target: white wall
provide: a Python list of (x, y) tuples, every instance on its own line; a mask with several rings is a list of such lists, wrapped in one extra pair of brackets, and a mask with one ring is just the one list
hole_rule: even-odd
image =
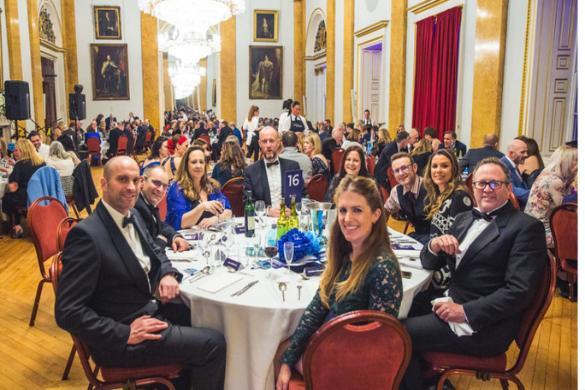
[[(237, 115), (236, 119), (238, 124), (241, 124), (251, 105), (257, 105), (260, 109), (260, 115), (268, 117), (278, 117), (282, 109), (282, 101), (293, 96), (294, 84), (294, 15), (293, 2), (289, 0), (247, 0), (246, 5), (246, 12), (237, 16), (236, 25), (236, 67)], [(249, 45), (272, 46), (279, 46), (283, 47), (282, 90), (282, 99), (261, 100), (255, 99), (249, 99)], [(253, 15), (255, 9), (274, 10), (279, 10), (279, 24), (278, 41), (274, 43), (270, 42), (253, 42)]]
[(522, 97), (522, 93), (521, 88), (524, 57), (525, 35), (527, 19), (528, 0), (516, 0), (508, 3), (507, 35), (506, 38), (506, 53), (504, 69), (504, 79), (502, 101), (502, 110), (500, 140), (500, 148), (503, 149), (518, 135), (518, 128), (520, 117), (520, 105)]
[[(219, 80), (219, 68), (218, 53), (210, 55), (207, 59), (207, 84), (206, 99), (207, 105), (206, 109), (210, 109), (214, 110), (214, 112), (218, 113), (218, 107), (220, 96), (219, 90), (218, 88), (216, 93), (217, 99), (216, 106), (212, 106), (212, 87), (213, 79), (216, 79), (216, 84)], [(219, 88), (219, 83), (215, 87)], [(239, 118), (235, 118), (239, 120)]]
[[(30, 101), (30, 118), (35, 118), (35, 109), (33, 100), (34, 92), (34, 87), (32, 81), (32, 74), (30, 48), (30, 41), (28, 27), (28, 9), (26, 0), (18, 0), (18, 10), (20, 37), (21, 59), (23, 80), (29, 83)], [(21, 127), (25, 122), (27, 130), (34, 130), (35, 127), (32, 121), (29, 120), (24, 122), (20, 122)], [(38, 124), (42, 127), (42, 122)]]
[[(391, 5), (391, 1), (385, 0), (355, 0), (355, 31), (358, 31), (381, 20), (390, 20)], [(343, 2), (339, 2), (337, 6), (341, 5)]]
[[(76, 28), (79, 81), (84, 87), (84, 92), (86, 96), (86, 122), (101, 113), (107, 116), (111, 113), (119, 119), (127, 118), (130, 111), (137, 116), (143, 117), (143, 94), (142, 71), (141, 36), (140, 15), (136, 0), (78, 0), (75, 5)], [(103, 44), (128, 44), (128, 79), (130, 100), (93, 100), (90, 44), (94, 43)], [(93, 5), (121, 6), (121, 26), (122, 40), (95, 40)], [(152, 89), (152, 93), (157, 93), (159, 86), (146, 86)], [(157, 61), (156, 57), (151, 61)]]
[(343, 90), (344, 64), (345, 60), (344, 59), (344, 31), (345, 27), (344, 18), (344, 1), (336, 2), (335, 11), (335, 17), (336, 21), (335, 26), (335, 87), (334, 118), (332, 118), (333, 124), (337, 124), (343, 120), (343, 102), (345, 93)]
[[(5, 4), (5, 0), (0, 0), (0, 6), (3, 11), (1, 14), (1, 19), (0, 24), (1, 22), (2, 56), (2, 80), (8, 80), (10, 72), (8, 47), (7, 32), (6, 25), (7, 27), (6, 19)], [(3, 84), (2, 87), (3, 90)]]

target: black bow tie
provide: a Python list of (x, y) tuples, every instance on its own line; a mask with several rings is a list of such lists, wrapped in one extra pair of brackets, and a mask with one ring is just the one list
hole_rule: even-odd
[(130, 214), (130, 216), (124, 217), (122, 223), (122, 227), (125, 228), (129, 225), (128, 224), (136, 222), (133, 214)]
[(276, 165), (279, 165), (279, 161), (278, 159), (273, 162), (267, 162), (266, 164), (267, 168), (269, 168)]
[(489, 222), (493, 219), (494, 215), (492, 215), (482, 212), (477, 209), (473, 208), (475, 209), (472, 209), (472, 214), (475, 220), (483, 219)]

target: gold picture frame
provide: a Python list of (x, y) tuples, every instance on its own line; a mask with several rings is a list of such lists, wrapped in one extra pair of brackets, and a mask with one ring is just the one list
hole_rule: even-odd
[(90, 44), (91, 53), (92, 75), (92, 86), (93, 100), (130, 100), (129, 89), (128, 44)]
[(283, 46), (249, 46), (249, 99), (272, 99), (281, 100), (283, 95), (283, 79)]
[(95, 34), (96, 39), (118, 40), (122, 39), (121, 30), (120, 6), (94, 6), (94, 12)]
[(253, 29), (253, 40), (257, 42), (278, 42), (279, 14), (278, 10), (254, 10)]

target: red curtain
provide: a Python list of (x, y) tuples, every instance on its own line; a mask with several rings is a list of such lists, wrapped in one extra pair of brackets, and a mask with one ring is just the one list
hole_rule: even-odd
[(425, 127), (434, 127), (437, 131), (438, 135), (441, 140), (445, 131), (455, 129), (455, 123), (457, 92), (457, 82), (460, 26), (461, 20), (461, 7), (457, 7), (417, 22), (415, 83), (412, 127), (418, 129), (421, 134)]

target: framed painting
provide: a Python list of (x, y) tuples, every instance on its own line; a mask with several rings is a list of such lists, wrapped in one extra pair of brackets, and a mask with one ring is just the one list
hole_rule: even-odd
[(254, 10), (254, 18), (253, 23), (254, 29), (254, 41), (263, 42), (278, 42), (278, 11), (274, 10)]
[(91, 58), (93, 89), (93, 100), (129, 100), (128, 56), (128, 51), (127, 44), (91, 44)]
[(96, 39), (121, 39), (121, 30), (120, 7), (116, 6), (94, 6), (95, 34)]
[(249, 53), (250, 62), (249, 69), (249, 99), (282, 99), (282, 78), (283, 50), (283, 46), (250, 46)]

